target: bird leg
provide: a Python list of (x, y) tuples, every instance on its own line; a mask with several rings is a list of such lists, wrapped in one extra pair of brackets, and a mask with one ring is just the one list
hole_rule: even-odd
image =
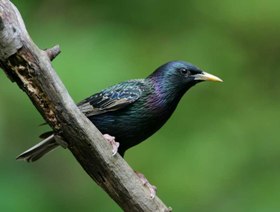
[(112, 154), (113, 156), (116, 155), (117, 151), (118, 153), (118, 148), (120, 144), (120, 143), (115, 141), (115, 137), (112, 136), (108, 134), (103, 134), (103, 137), (111, 144), (112, 148)]
[(149, 183), (149, 182), (145, 176), (141, 173), (136, 171), (134, 171), (135, 173), (139, 178), (144, 186), (145, 186), (149, 189), (150, 193), (150, 196), (152, 200), (156, 195), (156, 190), (157, 190), (156, 186), (153, 185)]

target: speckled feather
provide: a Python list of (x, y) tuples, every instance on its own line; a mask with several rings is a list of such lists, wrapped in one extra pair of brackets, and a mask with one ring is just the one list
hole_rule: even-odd
[[(213, 81), (222, 81), (218, 78), (201, 71), (201, 70), (189, 63), (182, 61), (172, 61), (161, 66), (145, 79), (131, 80), (120, 83), (105, 89), (100, 92), (89, 97), (82, 101), (78, 105), (79, 109), (88, 117), (103, 134), (109, 134), (115, 137), (120, 146), (118, 152), (123, 156), (127, 149), (138, 144), (148, 138), (163, 126), (172, 114), (181, 98), (187, 90), (196, 84), (205, 80), (212, 78)], [(26, 160), (30, 162), (35, 161), (51, 150), (58, 146), (52, 135), (45, 133), (49, 137), (40, 143), (21, 154), (18, 158)]]
[(102, 91), (87, 98), (79, 103), (78, 104), (79, 109), (87, 116), (97, 115), (111, 111), (118, 110), (134, 102), (141, 97), (142, 93), (145, 88), (144, 80), (130, 80), (113, 86), (103, 90)]
[(158, 115), (153, 109), (153, 104), (148, 102), (155, 90), (152, 82), (142, 79), (137, 80), (130, 80), (110, 87), (94, 95), (79, 103), (78, 106), (83, 113), (92, 121), (103, 134), (107, 133), (113, 135), (120, 144), (119, 150), (118, 152), (123, 156), (126, 149), (139, 143), (149, 137), (155, 129), (149, 125), (151, 124), (155, 125)]
[(141, 142), (149, 137), (160, 128), (166, 122), (173, 112), (182, 96), (190, 86), (185, 86), (185, 83), (176, 82), (177, 76), (173, 78), (174, 73), (169, 73), (170, 64), (166, 64), (155, 71), (155, 72), (145, 79), (132, 80), (126, 81), (105, 89), (102, 91), (86, 99), (78, 104), (80, 109), (97, 127), (103, 134), (107, 133), (115, 136), (120, 145), (118, 152), (122, 155), (129, 148)]

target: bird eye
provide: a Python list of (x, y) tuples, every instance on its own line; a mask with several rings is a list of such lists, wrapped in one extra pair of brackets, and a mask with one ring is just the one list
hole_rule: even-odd
[(182, 74), (187, 76), (190, 75), (190, 71), (185, 68), (181, 68), (180, 71)]

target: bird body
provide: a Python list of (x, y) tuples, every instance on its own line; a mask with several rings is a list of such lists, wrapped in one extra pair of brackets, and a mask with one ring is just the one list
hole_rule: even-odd
[[(174, 61), (165, 64), (154, 71), (151, 75), (144, 79), (131, 80), (120, 83), (105, 89), (100, 92), (89, 97), (77, 104), (79, 108), (100, 131), (104, 134), (108, 134), (113, 135), (120, 144), (118, 151), (122, 157), (126, 150), (131, 147), (136, 145), (145, 140), (161, 128), (173, 113), (182, 96), (193, 86), (198, 83), (206, 80), (215, 81), (223, 81), (220, 79), (203, 71), (189, 63), (182, 61)], [(53, 137), (48, 136), (45, 143), (44, 140), (41, 145), (37, 145), (22, 153), (18, 158), (30, 161), (34, 161), (38, 159), (46, 153), (58, 146)]]
[[(123, 156), (126, 149), (136, 145), (151, 136), (155, 132), (169, 119), (177, 104), (170, 105), (170, 107), (165, 106), (167, 103), (161, 100), (159, 95), (156, 95), (155, 90), (156, 90), (155, 85), (147, 80), (134, 80), (125, 82), (117, 86), (122, 88), (128, 86), (133, 90), (132, 92), (128, 91), (129, 97), (133, 96), (133, 103), (117, 110), (107, 112), (96, 115), (87, 116), (92, 122), (103, 134), (107, 133), (112, 134), (121, 145), (118, 152)], [(81, 108), (83, 108), (83, 102), (81, 106), (77, 105)], [(90, 104), (90, 100), (87, 102)], [(140, 96), (134, 94), (136, 93)]]

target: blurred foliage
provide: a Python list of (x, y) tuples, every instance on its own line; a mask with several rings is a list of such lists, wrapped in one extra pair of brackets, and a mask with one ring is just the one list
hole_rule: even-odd
[[(277, 131), (280, 125), (279, 77), (280, 33), (280, 2), (275, 0), (221, 1), (216, 0), (210, 1), (181, 0), (167, 1), (146, 0), (138, 1), (89, 0), (85, 1), (63, 0), (31, 0), (27, 1), (13, 0), (22, 14), (32, 38), (43, 49), (59, 43), (63, 53), (52, 63), (74, 99), (78, 101), (110, 85), (128, 79), (145, 77), (157, 67), (165, 62), (176, 59), (187, 60), (224, 79), (224, 84), (204, 83), (192, 89), (182, 100), (174, 115), (161, 130), (142, 144), (128, 151), (125, 158), (133, 168), (144, 173), (149, 180), (158, 187), (158, 195), (176, 211), (255, 212), (275, 212), (280, 210), (280, 145)], [(62, 149), (53, 152), (34, 164), (29, 164), (15, 160), (15, 156), (38, 141), (38, 135), (49, 128), (38, 126), (43, 120), (25, 95), (0, 72), (0, 169), (0, 207), (1, 211), (121, 211), (117, 205), (88, 177), (69, 152)]]

